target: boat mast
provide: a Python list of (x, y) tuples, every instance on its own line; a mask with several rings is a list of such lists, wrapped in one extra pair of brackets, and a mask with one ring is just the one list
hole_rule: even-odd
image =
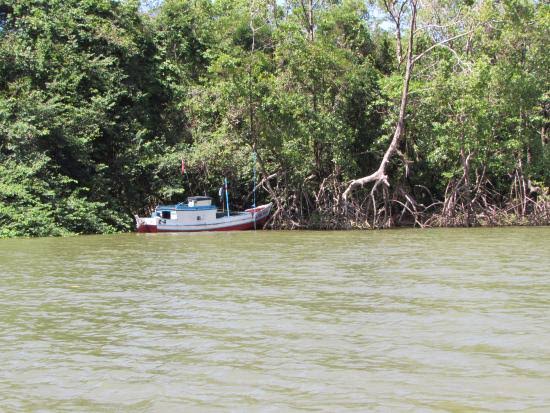
[(225, 195), (226, 199), (227, 215), (229, 218), (230, 214), (229, 201), (228, 192), (228, 188), (227, 179), (225, 176), (224, 179)]
[(253, 212), (254, 230), (256, 230), (256, 217), (255, 219), (256, 211), (255, 212), (256, 204), (256, 153), (254, 150), (253, 155)]

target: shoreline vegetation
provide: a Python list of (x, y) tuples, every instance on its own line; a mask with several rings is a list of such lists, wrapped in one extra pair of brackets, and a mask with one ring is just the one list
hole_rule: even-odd
[[(0, 237), (47, 236), (133, 231), (133, 214), (146, 215), (156, 204), (178, 202), (191, 195), (216, 195), (224, 177), (229, 180), (230, 202), (235, 210), (250, 207), (255, 189), (258, 203), (272, 201), (275, 208), (267, 226), (274, 229), (365, 229), (407, 226), (442, 227), (550, 225), (550, 91), (548, 41), (550, 37), (550, 4), (531, 0), (424, 2), (417, 0), (334, 1), (322, 0), (162, 0), (141, 2), (134, 0), (0, 0)], [(253, 170), (257, 171), (258, 181), (254, 189)], [(185, 160), (185, 175), (179, 169)]]

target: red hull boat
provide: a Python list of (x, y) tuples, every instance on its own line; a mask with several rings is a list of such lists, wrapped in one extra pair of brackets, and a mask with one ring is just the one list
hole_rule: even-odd
[(188, 232), (211, 231), (231, 231), (248, 230), (260, 228), (264, 225), (268, 218), (272, 208), (271, 203), (246, 210), (242, 212), (234, 212), (220, 211), (213, 205), (211, 197), (189, 197), (187, 203), (181, 203), (174, 205), (159, 205), (149, 217), (141, 217), (135, 216), (137, 229), (138, 232), (152, 233), (163, 232)]

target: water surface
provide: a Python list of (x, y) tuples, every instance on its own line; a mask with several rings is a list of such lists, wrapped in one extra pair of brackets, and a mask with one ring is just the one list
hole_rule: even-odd
[(342, 232), (269, 232), (182, 234), (155, 234), (0, 240), (0, 411), (13, 412), (50, 411), (63, 412), (306, 411), (419, 411), (436, 412), (505, 411), (550, 412), (550, 228), (508, 228)]

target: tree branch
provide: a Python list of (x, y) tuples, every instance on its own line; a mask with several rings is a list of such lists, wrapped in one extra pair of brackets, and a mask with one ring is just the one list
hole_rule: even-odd
[(475, 30), (473, 29), (469, 31), (452, 37), (444, 40), (435, 44), (431, 46), (423, 52), (413, 58), (413, 62), (415, 62), (422, 58), (422, 57), (435, 48), (444, 45), (444, 44), (457, 39), (465, 36), (472, 33)]

